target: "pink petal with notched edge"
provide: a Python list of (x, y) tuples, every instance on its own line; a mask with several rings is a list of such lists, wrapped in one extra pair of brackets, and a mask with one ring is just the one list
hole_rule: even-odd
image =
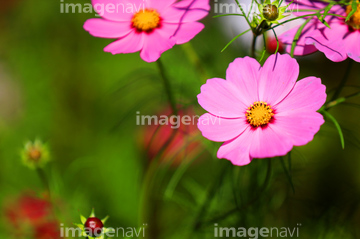
[(239, 58), (235, 59), (232, 63), (230, 63), (228, 68), (226, 72), (226, 79), (230, 82), (234, 84), (239, 92), (238, 96), (244, 104), (248, 107), (256, 101), (259, 101), (258, 92), (258, 80), (261, 67), (257, 60), (249, 57)]
[(180, 24), (178, 28), (175, 32), (173, 37), (176, 39), (176, 44), (181, 44), (185, 43), (189, 41), (193, 38), (200, 32), (202, 31), (205, 26), (201, 23), (197, 22), (193, 22), (191, 23), (186, 23)]
[(355, 61), (358, 62), (360, 62), (360, 31), (358, 30), (349, 34), (349, 35), (346, 40), (347, 52), (348, 57), (349, 57)]
[(141, 58), (145, 61), (148, 62), (154, 62), (160, 58), (161, 54), (167, 50), (172, 48), (175, 44), (175, 39), (172, 39), (171, 37), (173, 33), (176, 26), (169, 24), (162, 24), (162, 27), (158, 29), (153, 30), (151, 33), (143, 33), (145, 38), (144, 42), (144, 46), (140, 53)]
[[(311, 20), (313, 21), (306, 25), (301, 34), (297, 42), (296, 46), (294, 50), (294, 55), (301, 55), (299, 56), (311, 54), (317, 51), (316, 47), (312, 45), (306, 45), (305, 42), (306, 36), (311, 36), (316, 29), (317, 20)], [(286, 32), (279, 36), (279, 40), (286, 45), (286, 52), (290, 53), (291, 51), (292, 43), (296, 34), (298, 30), (301, 25), (298, 26)]]
[[(307, 55), (313, 53), (317, 51), (316, 47), (311, 44), (306, 44), (306, 37), (315, 35), (318, 29), (322, 29), (326, 26), (316, 18), (314, 18), (305, 26), (296, 44), (294, 51), (294, 55)], [(312, 12), (299, 12), (296, 10), (312, 9), (317, 10), (325, 7), (325, 3), (322, 1), (294, 0), (288, 9), (297, 16), (314, 13)], [(296, 34), (301, 25), (298, 26), (280, 35), (279, 40), (286, 44), (286, 52), (290, 53), (293, 41)], [(345, 11), (343, 7), (339, 5), (334, 5), (328, 13), (335, 13), (340, 15), (344, 15)], [(325, 17), (325, 21), (329, 23), (332, 22), (343, 22), (343, 19), (337, 17), (329, 16), (329, 15)], [(292, 2), (291, 0), (287, 2)]]
[(275, 105), (279, 102), (283, 100), (287, 94), (291, 91), (294, 86), (299, 74), (299, 66), (296, 60), (290, 57), (290, 55), (282, 55), (278, 53), (278, 54), (270, 56), (266, 61), (261, 69), (258, 83), (259, 91), (259, 100), (267, 103), (271, 105)]
[(173, 4), (174, 8), (181, 9), (186, 11), (184, 15), (181, 19), (181, 22), (187, 22), (196, 21), (201, 19), (207, 16), (210, 10), (210, 4), (209, 0), (183, 0)]
[(324, 122), (323, 116), (319, 113), (315, 112), (303, 111), (305, 112), (297, 112), (290, 115), (280, 116), (276, 115), (275, 119), (275, 123), (271, 125), (271, 128), (278, 133), (281, 134), (295, 146), (301, 146), (306, 144), (313, 140), (315, 134), (319, 131), (320, 127)]
[(206, 84), (201, 86), (201, 93), (197, 96), (199, 104), (206, 110), (210, 113), (217, 116), (228, 118), (235, 118), (244, 117), (246, 110), (248, 106), (244, 104), (241, 100), (240, 96), (240, 92), (235, 88), (234, 84), (226, 80), (218, 78), (214, 78), (207, 80)]
[(184, 23), (197, 21), (203, 18), (208, 15), (209, 11), (204, 8), (198, 8), (194, 9), (186, 7), (182, 8), (178, 8), (174, 5), (171, 7), (169, 7), (163, 10), (161, 14), (164, 22), (173, 23)]
[(163, 11), (167, 8), (174, 4), (177, 1), (175, 0), (147, 0), (146, 7), (156, 9), (162, 16)]
[(174, 4), (174, 8), (175, 7), (182, 9), (186, 8), (193, 9), (203, 9), (209, 11), (210, 9), (209, 0), (183, 0)]
[(269, 124), (263, 128), (259, 127), (255, 128), (252, 133), (253, 135), (253, 139), (250, 148), (250, 154), (252, 158), (266, 158), (286, 155), (293, 147), (292, 140), (286, 135), (275, 127), (272, 126), (276, 124), (276, 122), (273, 124)]
[(144, 34), (139, 34), (134, 31), (131, 32), (126, 36), (116, 41), (115, 41), (104, 48), (104, 52), (109, 52), (113, 54), (128, 53), (133, 53), (141, 50), (144, 44), (144, 38), (145, 38)]
[(222, 142), (233, 139), (241, 134), (249, 125), (246, 120), (245, 117), (232, 119), (223, 118), (206, 113), (199, 118), (198, 123), (198, 127), (204, 137), (210, 140), (218, 142)]
[(348, 46), (346, 44), (346, 40), (351, 33), (348, 32), (348, 25), (336, 22), (330, 24), (331, 29), (325, 27), (315, 32), (310, 36), (306, 36), (305, 44), (313, 44), (317, 49), (325, 54), (327, 58), (335, 62), (339, 62), (345, 60), (347, 57), (347, 50)]
[(133, 16), (138, 10), (142, 10), (144, 6), (143, 1), (144, 0), (120, 0), (122, 1), (116, 0), (91, 0), (92, 4), (95, 11), (102, 17), (108, 20), (115, 21), (123, 21), (130, 22)]
[(95, 19), (90, 19), (85, 22), (84, 25), (84, 29), (90, 33), (92, 35), (96, 37), (109, 38), (120, 38), (128, 34), (133, 30), (128, 22), (117, 22), (109, 21), (98, 18), (93, 18)]
[(236, 138), (229, 141), (226, 141), (219, 149), (217, 153), (217, 157), (220, 158), (224, 158), (229, 160), (235, 165), (241, 166), (246, 165), (250, 163), (252, 159), (249, 152), (250, 151), (250, 147), (253, 141), (254, 135), (250, 126), (245, 129), (245, 131)]
[(295, 86), (288, 96), (285, 97), (283, 101), (272, 107), (276, 113), (276, 117), (290, 115), (288, 114), (293, 114), (296, 112), (303, 112), (307, 111), (309, 112), (313, 111), (314, 112), (321, 108), (321, 106), (325, 103), (326, 99), (326, 87), (321, 83), (321, 79), (314, 77), (308, 77), (296, 82)]
[(285, 1), (289, 3), (292, 2), (292, 4), (298, 6), (298, 9), (318, 9), (323, 8), (326, 4), (326, 3), (322, 1), (310, 0), (287, 0)]
[[(289, 0), (285, 0), (289, 3), (293, 3), (286, 9), (295, 15), (297, 16), (301, 16), (311, 14), (315, 12), (313, 11), (297, 11), (300, 10), (317, 10), (322, 9), (328, 5), (328, 3), (321, 1), (300, 0), (295, 0), (293, 1)], [(329, 13), (333, 13), (342, 14), (344, 11), (343, 7), (339, 5), (334, 5), (329, 12)], [(327, 16), (325, 19), (327, 21), (333, 16)]]

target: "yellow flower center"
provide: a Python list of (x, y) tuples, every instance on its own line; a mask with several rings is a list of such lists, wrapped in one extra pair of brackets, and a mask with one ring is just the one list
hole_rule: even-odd
[(40, 149), (39, 151), (37, 148), (32, 148), (28, 153), (29, 160), (30, 159), (36, 161), (40, 159), (41, 155)]
[(137, 30), (142, 31), (147, 31), (147, 32), (159, 27), (160, 23), (161, 20), (160, 15), (156, 10), (152, 10), (146, 9), (145, 10), (137, 12), (133, 17), (132, 20), (132, 24)]
[[(356, 11), (350, 18), (346, 23), (351, 26), (355, 29), (360, 29), (360, 4), (357, 5), (357, 9)], [(350, 5), (348, 5), (346, 9), (347, 16), (352, 10), (352, 6)]]
[(271, 120), (273, 116), (274, 115), (273, 110), (270, 105), (269, 105), (265, 102), (259, 101), (261, 102), (256, 101), (258, 102), (255, 102), (250, 106), (246, 112), (246, 116), (248, 123), (254, 127), (258, 127), (260, 126), (267, 125)]

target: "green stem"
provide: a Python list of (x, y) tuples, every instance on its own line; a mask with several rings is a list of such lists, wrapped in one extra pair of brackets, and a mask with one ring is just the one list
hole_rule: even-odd
[(353, 60), (350, 60), (346, 71), (344, 76), (334, 94), (331, 99), (331, 101), (333, 101), (338, 98), (348, 79), (351, 71), (351, 68), (353, 64)]
[(247, 15), (248, 20), (250, 17), (250, 15), (252, 11), (254, 3), (255, 0), (252, 0), (251, 2), (250, 9)]
[(262, 34), (263, 34), (263, 30), (268, 26), (266, 20), (264, 20), (254, 29), (253, 30), (253, 38), (251, 50), (251, 57), (255, 58), (256, 60), (256, 41), (258, 36)]
[[(276, 28), (280, 26), (282, 26), (287, 23), (293, 21), (304, 18), (309, 17), (313, 17), (318, 16), (319, 11), (315, 14), (310, 14), (304, 15), (297, 17), (292, 18), (283, 22), (280, 24), (278, 24), (267, 29), (264, 31), (268, 31), (272, 29)], [(341, 18), (345, 18), (344, 16), (337, 14), (332, 14), (328, 13), (327, 16), (335, 16)]]
[[(299, 39), (302, 32), (305, 27), (312, 19), (313, 18), (309, 18), (300, 26), (295, 35), (291, 46), (291, 50), (290, 54), (292, 58), (294, 57), (294, 53), (296, 45)], [(273, 29), (272, 29), (273, 31), (275, 30)]]
[[(280, 157), (280, 161), (284, 171), (288, 179), (293, 192), (294, 193), (295, 193), (295, 189), (292, 181), (292, 178), (290, 170), (291, 164), (290, 165), (291, 160), (289, 160), (289, 170), (287, 169), (285, 164), (284, 159), (283, 157)], [(289, 157), (290, 159), (290, 154)]]
[(325, 110), (327, 110), (333, 107), (342, 103), (351, 98), (358, 96), (360, 96), (360, 92), (355, 92), (357, 93), (354, 93), (345, 97), (341, 97), (335, 100), (331, 101), (325, 105), (322, 109)]
[(253, 199), (249, 201), (241, 207), (240, 208), (238, 207), (235, 208), (230, 210), (224, 214), (218, 217), (212, 219), (208, 221), (198, 225), (198, 229), (199, 228), (204, 224), (209, 225), (213, 223), (216, 223), (222, 220), (223, 220), (237, 212), (242, 211), (246, 209), (251, 206), (259, 200), (261, 195), (267, 188), (269, 184), (271, 177), (272, 167), (271, 163), (271, 159), (272, 158), (268, 159), (268, 163), (266, 176), (263, 184), (261, 187), (260, 191), (257, 194)]
[(253, 37), (251, 51), (251, 57), (255, 59), (256, 59), (256, 53), (255, 55), (256, 46), (256, 42), (258, 35), (256, 34), (254, 34)]
[(245, 18), (249, 26), (251, 27), (251, 25), (250, 21), (245, 13), (245, 12), (242, 7), (238, 0), (235, 0), (238, 6), (241, 11), (242, 14)]
[(214, 198), (214, 197), (226, 174), (228, 167), (229, 169), (228, 165), (225, 165), (225, 166), (221, 172), (220, 175), (220, 177), (215, 180), (209, 190), (206, 198), (196, 217), (195, 221), (193, 225), (193, 231), (195, 231), (199, 229), (202, 225), (202, 223), (201, 221), (205, 215), (207, 209)]
[(202, 79), (202, 81), (206, 81), (208, 78), (208, 76), (204, 67), (202, 64), (202, 62), (194, 48), (191, 43), (190, 41), (189, 43), (183, 44), (182, 47), (192, 65), (194, 65), (199, 73), (199, 74)]
[(160, 59), (159, 58), (156, 62), (162, 79), (163, 81), (165, 91), (167, 95), (168, 100), (172, 110), (172, 113), (176, 115), (177, 113), (176, 105), (172, 90), (171, 89), (170, 81), (166, 75), (164, 66)]
[[(154, 220), (154, 225), (155, 226), (151, 227), (150, 233), (152, 234), (156, 233), (156, 227), (157, 221), (156, 223), (155, 216), (157, 211), (155, 209), (158, 205), (157, 201), (155, 201), (155, 195), (159, 195), (158, 188), (155, 182), (159, 167), (161, 158), (163, 153), (173, 140), (176, 135), (177, 130), (173, 130), (169, 138), (161, 148), (158, 152), (156, 157), (151, 160), (150, 165), (146, 169), (145, 175), (143, 179), (143, 182), (140, 199), (140, 207), (139, 226), (144, 222), (148, 222), (150, 220)], [(156, 238), (155, 236), (150, 238)], [(150, 147), (151, 141), (149, 145)]]
[(39, 177), (42, 182), (43, 186), (44, 186), (46, 191), (48, 192), (50, 198), (50, 187), (49, 182), (46, 175), (45, 171), (41, 168), (37, 168), (36, 170), (38, 175), (39, 175)]

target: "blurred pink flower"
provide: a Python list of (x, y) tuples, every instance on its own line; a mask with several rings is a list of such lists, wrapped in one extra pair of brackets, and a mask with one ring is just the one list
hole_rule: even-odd
[[(93, 6), (102, 18), (88, 19), (84, 25), (84, 29), (92, 35), (96, 37), (109, 38), (116, 38), (119, 39), (105, 47), (104, 51), (114, 54), (127, 53), (132, 53), (140, 51), (140, 55), (143, 60), (149, 62), (153, 62), (157, 60), (163, 52), (171, 48), (176, 44), (182, 44), (188, 42), (201, 31), (204, 27), (203, 23), (196, 22), (208, 14), (210, 8), (209, 4), (209, 0), (183, 0), (178, 2), (174, 0), (126, 0), (122, 1), (116, 0), (92, 0)], [(99, 6), (103, 6), (101, 12)], [(110, 11), (110, 6), (113, 6)]]
[(34, 192), (26, 192), (18, 197), (18, 198), (6, 204), (4, 209), (6, 221), (9, 223), (9, 228), (12, 234), (17, 238), (55, 239), (60, 238), (60, 224), (54, 217), (53, 208), (46, 196), (42, 197), (37, 196)]
[[(360, 63), (360, 7), (359, 3), (356, 12), (346, 23), (344, 18), (333, 16), (326, 16), (325, 21), (330, 24), (330, 28), (327, 27), (316, 18), (312, 19), (309, 24), (306, 25), (297, 43), (294, 53), (296, 55), (304, 55), (312, 53), (318, 50), (324, 53), (327, 58), (335, 62), (339, 62), (344, 60), (348, 57)], [(317, 10), (325, 8), (329, 3), (322, 1), (296, 0), (293, 3), (293, 9), (312, 9)], [(286, 48), (287, 52), (291, 52), (291, 46), (295, 35), (300, 26), (286, 32), (279, 37), (287, 46)], [(346, 8), (339, 5), (334, 5), (328, 13), (347, 16), (351, 9), (351, 5)], [(295, 15), (301, 15), (315, 13), (313, 12), (299, 12)]]
[[(141, 135), (142, 142), (140, 142), (143, 149), (144, 148), (149, 159), (153, 159), (158, 156), (160, 162), (164, 164), (169, 163), (175, 167), (185, 161), (190, 162), (198, 157), (204, 150), (200, 140), (201, 135), (196, 125), (197, 120), (198, 118), (192, 108), (178, 110), (178, 120), (176, 120), (176, 124), (172, 124), (156, 125), (155, 124), (146, 126)], [(160, 112), (159, 117), (164, 116), (172, 117), (170, 107)], [(189, 119), (187, 125), (182, 122), (186, 116)]]
[(43, 221), (51, 215), (52, 210), (50, 202), (48, 200), (38, 197), (33, 193), (28, 193), (21, 195), (18, 199), (14, 201), (10, 204), (8, 206), (5, 210), (5, 214), (7, 218), (12, 225), (16, 227), (20, 226), (20, 224), (27, 223), (33, 225)]
[(198, 122), (198, 126), (204, 137), (214, 141), (225, 142), (218, 151), (217, 157), (229, 159), (234, 165), (245, 165), (250, 163), (253, 158), (265, 158), (286, 155), (293, 147), (307, 144), (319, 130), (324, 121), (322, 115), (316, 112), (324, 103), (326, 99), (325, 86), (321, 84), (321, 79), (314, 77), (308, 77), (296, 82), (299, 74), (299, 66), (296, 60), (287, 55), (276, 54), (269, 57), (262, 68), (254, 58), (238, 58), (229, 65), (226, 74), (226, 80), (218, 78), (209, 79), (201, 88), (201, 92), (198, 96), (199, 104), (209, 112), (201, 116)]
[(34, 231), (34, 238), (39, 239), (59, 239), (63, 237), (60, 237), (60, 231), (59, 222), (55, 221), (50, 221), (42, 224), (36, 225)]

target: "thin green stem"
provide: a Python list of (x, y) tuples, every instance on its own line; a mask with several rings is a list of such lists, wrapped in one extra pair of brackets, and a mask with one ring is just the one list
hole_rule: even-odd
[(263, 33), (264, 28), (268, 27), (266, 20), (264, 20), (254, 29), (253, 30), (253, 38), (251, 50), (251, 56), (254, 58), (256, 58), (256, 43), (257, 37)]
[(250, 15), (252, 11), (255, 0), (252, 0), (251, 2), (250, 9), (247, 15), (247, 18), (250, 18)]
[(280, 46), (278, 38), (276, 33), (274, 29), (272, 29), (274, 35), (277, 43), (277, 45), (275, 53), (276, 55), (278, 53), (279, 47)]
[(348, 79), (351, 71), (351, 68), (353, 64), (353, 60), (349, 60), (349, 63), (344, 76), (335, 92), (331, 99), (331, 101), (333, 101), (338, 98)]
[[(297, 17), (292, 18), (274, 26), (269, 28), (264, 31), (268, 31), (272, 29), (276, 28), (280, 26), (282, 26), (287, 23), (295, 20), (301, 19), (307, 17), (312, 17), (317, 16), (320, 14), (318, 13), (314, 14), (310, 14), (304, 15)], [(327, 16), (335, 16), (343, 18), (345, 18), (344, 16), (337, 14), (327, 14)]]
[(222, 52), (232, 43), (238, 38), (243, 35), (252, 30), (250, 27), (249, 29), (241, 33), (234, 37), (231, 41), (226, 44), (226, 46), (220, 51)]
[[(280, 157), (280, 161), (284, 171), (288, 179), (293, 192), (294, 193), (295, 193), (295, 189), (292, 181), (292, 178), (290, 170), (290, 166), (291, 166), (289, 162), (289, 170), (287, 169), (285, 164), (284, 159), (283, 157)], [(289, 161), (290, 163), (290, 160)]]
[(291, 57), (294, 57), (295, 48), (298, 41), (301, 35), (301, 33), (305, 27), (312, 19), (313, 18), (308, 18), (299, 28), (296, 33), (293, 40), (291, 47), (291, 51), (290, 53)]
[(39, 175), (39, 177), (46, 191), (47, 191), (49, 195), (50, 197), (50, 187), (49, 182), (46, 175), (45, 171), (41, 168), (37, 168), (36, 170), (38, 175)]
[(192, 64), (193, 65), (195, 66), (200, 76), (202, 81), (206, 81), (209, 77), (208, 76), (205, 68), (203, 65), (201, 60), (191, 43), (190, 41), (189, 43), (183, 44), (182, 47), (185, 53)]
[(246, 209), (251, 206), (259, 200), (261, 195), (267, 188), (269, 184), (271, 178), (272, 166), (271, 162), (271, 158), (269, 159), (268, 160), (267, 171), (264, 182), (256, 196), (241, 207), (240, 208), (238, 207), (235, 208), (230, 210), (224, 214), (218, 217), (212, 219), (199, 225), (199, 227), (203, 225), (204, 224), (210, 224), (214, 223), (219, 222), (222, 220), (223, 220), (237, 212), (242, 211)]
[(206, 210), (214, 198), (214, 197), (226, 174), (228, 167), (229, 169), (228, 165), (224, 165), (226, 166), (224, 167), (220, 174), (220, 177), (215, 180), (211, 186), (206, 198), (197, 215), (195, 219), (195, 221), (193, 225), (193, 230), (195, 231), (199, 229), (202, 225), (201, 220), (203, 219), (204, 215), (206, 212)]
[(170, 81), (166, 75), (164, 66), (160, 59), (159, 58), (156, 62), (162, 79), (163, 81), (165, 91), (167, 95), (168, 100), (172, 110), (172, 113), (176, 115), (177, 114), (177, 110), (175, 101), (173, 93), (171, 89)]
[(238, 6), (241, 11), (241, 12), (245, 18), (249, 26), (251, 27), (251, 24), (248, 18), (245, 13), (245, 12), (242, 7), (238, 0), (235, 0)]
[(327, 110), (333, 107), (345, 102), (347, 100), (354, 97), (360, 96), (360, 92), (355, 92), (357, 93), (354, 93), (345, 97), (341, 97), (335, 100), (331, 101), (325, 105), (322, 109)]
[(259, 61), (260, 64), (264, 58), (266, 51), (267, 48), (266, 43), (266, 34), (262, 34), (263, 38), (264, 46), (263, 47), (263, 51)]
[(255, 58), (256, 60), (256, 52), (255, 54), (256, 50), (256, 41), (258, 36), (257, 34), (253, 34), (253, 37), (251, 51), (251, 57)]

